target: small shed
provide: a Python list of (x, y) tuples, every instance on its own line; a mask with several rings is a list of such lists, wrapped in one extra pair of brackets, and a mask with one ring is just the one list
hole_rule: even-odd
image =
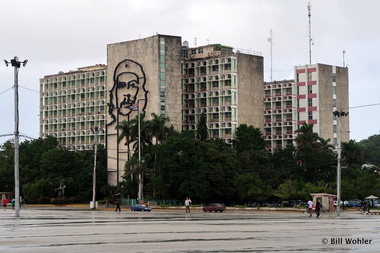
[(335, 211), (334, 202), (337, 196), (332, 194), (324, 193), (310, 193), (311, 197), (312, 196), (314, 207), (317, 200), (322, 204), (322, 206), (321, 210), (324, 211), (331, 211), (329, 212)]
[(12, 197), (12, 193), (10, 192), (0, 192), (1, 200), (5, 199), (5, 198), (9, 200), (7, 201), (11, 201)]

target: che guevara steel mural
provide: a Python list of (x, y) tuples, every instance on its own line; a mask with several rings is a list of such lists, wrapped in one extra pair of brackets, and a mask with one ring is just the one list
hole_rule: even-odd
[[(117, 115), (127, 116), (135, 109), (139, 106), (140, 108), (140, 112), (145, 113), (146, 106), (148, 101), (147, 98), (148, 91), (145, 86), (146, 84), (146, 76), (142, 65), (137, 62), (130, 59), (126, 59), (120, 62), (119, 62), (114, 71), (113, 80), (113, 86), (111, 90), (109, 90), (109, 95), (108, 112), (112, 119), (107, 125), (112, 125), (117, 119)], [(138, 103), (140, 99), (140, 105)]]

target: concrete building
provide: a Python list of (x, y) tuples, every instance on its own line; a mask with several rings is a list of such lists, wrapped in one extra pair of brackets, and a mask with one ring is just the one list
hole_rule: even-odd
[[(335, 146), (337, 145), (338, 131), (338, 118), (332, 113), (335, 111), (341, 111), (348, 112), (349, 105), (348, 82), (348, 68), (321, 64), (314, 64), (312, 65), (296, 66), (294, 71), (295, 79), (291, 80), (276, 81), (264, 83), (264, 109), (265, 124), (264, 137), (267, 143), (267, 150), (272, 152), (277, 148), (283, 148), (294, 143), (297, 134), (295, 132), (303, 123), (314, 124), (313, 131), (326, 140), (330, 139), (329, 143)], [(345, 142), (349, 141), (349, 117), (343, 117), (342, 120), (341, 141)]]
[[(86, 150), (93, 149), (94, 139), (94, 133), (90, 130), (96, 128), (105, 129), (106, 121), (105, 113), (107, 105), (106, 100), (107, 65), (96, 65), (94, 66), (79, 68), (75, 71), (63, 72), (53, 75), (48, 75), (40, 79), (40, 137), (55, 136), (58, 140), (60, 145), (70, 150)], [(98, 131), (98, 143), (105, 143), (105, 131)]]
[(234, 136), (237, 127), (241, 124), (253, 125), (255, 127), (259, 127), (263, 132), (263, 91), (262, 87), (263, 81), (263, 57), (258, 55), (235, 53), (232, 47), (216, 44), (193, 48), (188, 48), (186, 41), (182, 50), (182, 91), (182, 121), (184, 130), (196, 131), (197, 125), (202, 114), (206, 115), (206, 120), (209, 131), (209, 138), (222, 138), (229, 144)]
[[(326, 140), (330, 138), (330, 144), (337, 145), (338, 131), (338, 118), (332, 113), (335, 111), (341, 111), (348, 112), (349, 104), (348, 68), (328, 65), (318, 64), (299, 66), (295, 66), (295, 79), (297, 87), (297, 125), (300, 126), (305, 122), (309, 124), (314, 124), (313, 131)], [(341, 142), (349, 142), (349, 115), (342, 118), (341, 134)]]
[(292, 145), (296, 136), (293, 130), (297, 129), (297, 89), (294, 80), (285, 80), (281, 81), (265, 82), (264, 84), (264, 130), (263, 134), (267, 144), (266, 149), (271, 152), (278, 148), (283, 148), (289, 145)]
[(243, 123), (257, 127), (263, 130), (263, 57), (255, 55), (234, 52), (233, 48), (216, 44), (193, 48), (189, 48), (186, 42), (182, 46), (181, 37), (162, 35), (157, 35), (143, 39), (112, 44), (107, 46), (107, 54), (108, 76), (110, 76), (108, 84), (109, 97), (107, 137), (109, 184), (117, 184), (124, 173), (124, 165), (133, 152), (123, 141), (118, 144), (118, 137), (121, 131), (114, 128), (123, 121), (132, 119), (137, 116), (136, 104), (141, 112), (145, 112), (148, 120), (151, 114), (164, 115), (170, 119), (170, 124), (177, 130), (195, 130), (202, 113), (206, 115), (210, 138), (221, 138), (230, 142), (238, 125)]
[(122, 122), (135, 118), (139, 111), (147, 114), (145, 119), (149, 120), (152, 113), (159, 115), (164, 115), (170, 119), (170, 125), (173, 125), (176, 130), (180, 131), (182, 126), (182, 119), (181, 114), (182, 110), (181, 91), (181, 37), (162, 35), (156, 35), (147, 38), (107, 45), (108, 87), (109, 97), (107, 119), (107, 136), (108, 168), (108, 183), (114, 185), (120, 182), (124, 172), (124, 165), (130, 155), (132, 155), (132, 149), (125, 145), (125, 140), (119, 143), (118, 138), (120, 131), (114, 128)]

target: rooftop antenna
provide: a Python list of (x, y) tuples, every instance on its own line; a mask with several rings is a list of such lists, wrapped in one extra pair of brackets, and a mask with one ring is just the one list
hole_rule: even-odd
[(344, 49), (343, 51), (343, 67), (345, 67), (345, 55), (346, 51)]
[(308, 6), (308, 10), (309, 26), (309, 65), (311, 65), (311, 48), (312, 44), (311, 31), (311, 6), (309, 1)]
[(274, 42), (272, 29), (270, 29), (270, 38), (267, 39), (270, 44), (270, 81), (272, 81), (273, 73), (272, 65), (273, 63), (272, 59), (273, 53), (273, 48)]
[(194, 46), (197, 47), (197, 37), (194, 37)]

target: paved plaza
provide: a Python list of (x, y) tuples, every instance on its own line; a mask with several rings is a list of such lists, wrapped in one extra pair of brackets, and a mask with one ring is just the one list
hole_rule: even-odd
[(112, 211), (92, 211), (87, 209), (34, 207), (27, 210), (21, 209), (20, 217), (15, 218), (13, 210), (9, 209), (0, 212), (0, 252), (114, 252), (294, 252), (380, 252), (380, 215), (369, 215), (361, 214), (357, 211), (350, 211), (342, 212), (340, 218), (333, 214), (324, 213), (319, 219), (314, 216), (310, 218), (304, 213), (233, 211), (229, 210), (223, 213), (206, 213), (194, 209), (190, 215), (181, 210), (154, 210), (149, 213), (132, 212), (124, 209), (120, 214)]

